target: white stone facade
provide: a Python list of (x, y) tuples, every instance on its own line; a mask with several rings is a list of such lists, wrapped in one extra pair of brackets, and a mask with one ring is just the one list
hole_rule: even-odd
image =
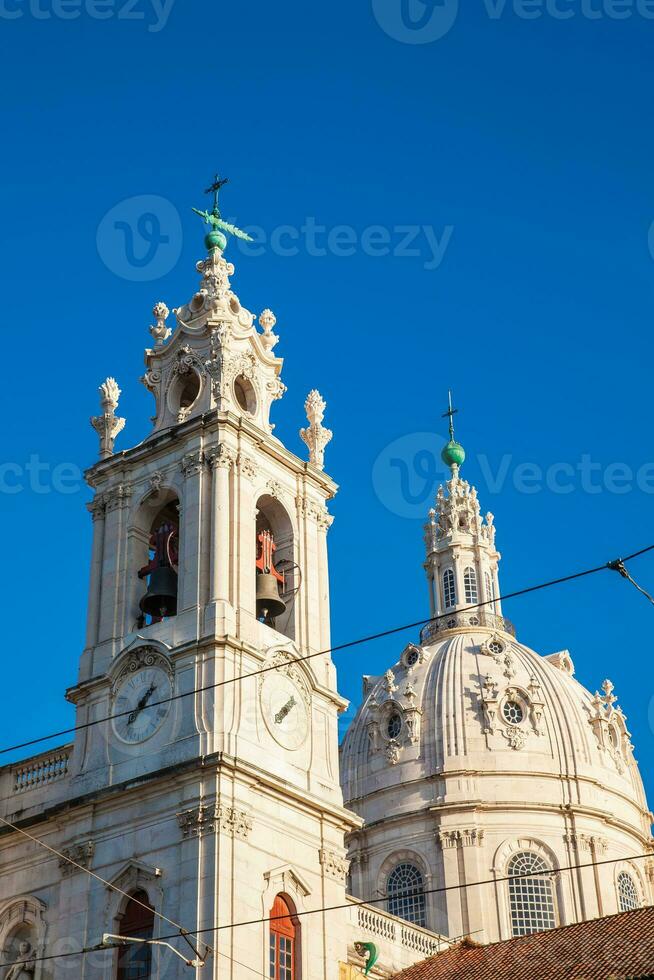
[[(382, 953), (373, 976), (385, 976), (422, 958), (440, 940), (372, 908), (367, 920), (346, 898), (346, 836), (361, 820), (343, 806), (339, 775), (337, 717), (347, 704), (338, 694), (330, 647), (327, 533), (332, 520), (326, 505), (338, 488), (322, 469), (328, 430), (321, 429), (324, 404), (316, 392), (310, 398), (310, 462), (302, 461), (274, 437), (269, 408), (284, 393), (272, 312), (263, 312), (260, 332), (229, 286), (232, 267), (216, 250), (197, 266), (203, 280), (191, 301), (175, 312), (177, 324), (170, 338), (165, 303), (155, 306), (154, 347), (146, 352), (145, 384), (155, 397), (154, 431), (143, 443), (127, 450), (116, 449), (118, 387), (114, 381), (94, 425), (100, 437), (100, 461), (86, 473), (95, 496), (89, 506), (94, 527), (86, 642), (76, 683), (66, 694), (76, 708), (79, 731), (72, 743), (0, 770), (0, 815), (54, 850), (49, 851), (16, 832), (0, 827), (0, 979), (27, 941), (37, 960), (28, 980), (67, 977), (114, 980), (118, 953), (108, 950), (68, 959), (40, 959), (97, 944), (105, 932), (119, 935), (128, 895), (142, 889), (158, 913), (205, 938), (218, 951), (196, 975), (216, 979), (269, 975), (269, 916), (277, 894), (289, 899), (299, 918), (295, 980), (337, 980), (340, 963), (363, 963), (353, 948), (356, 941), (375, 941)], [(147, 583), (139, 574), (147, 564), (158, 514), (173, 522), (178, 545), (176, 615), (149, 624), (139, 608)], [(294, 576), (286, 613), (269, 626), (256, 615), (257, 529), (274, 534), (277, 560)], [(156, 689), (176, 699), (119, 714), (129, 685), (145, 677), (144, 705)], [(182, 978), (195, 972), (162, 948), (153, 953), (152, 978)], [(154, 937), (177, 933), (169, 923), (156, 919)], [(138, 717), (146, 723), (141, 738), (130, 726)], [(273, 708), (291, 690), (283, 711)], [(342, 905), (338, 911), (302, 913)], [(172, 944), (189, 951), (179, 936)], [(293, 723), (280, 727), (290, 711)]]
[[(575, 680), (573, 663), (567, 650), (544, 658), (517, 641), (511, 624), (501, 616), (493, 515), (482, 521), (476, 492), (454, 472), (446, 493), (442, 488), (426, 528), (428, 579), (432, 613), (441, 617), (424, 629), (418, 645), (409, 645), (383, 678), (364, 678), (364, 700), (342, 746), (342, 780), (345, 801), (364, 820), (364, 827), (350, 833), (349, 846), (353, 895), (385, 894), (392, 870), (403, 863), (416, 868), (423, 879), (426, 926), (451, 938), (468, 934), (482, 943), (510, 937), (514, 930), (507, 877), (512, 857), (526, 852), (552, 870), (618, 858), (619, 862), (551, 876), (552, 921), (564, 924), (620, 911), (617, 879), (622, 871), (632, 879), (640, 905), (653, 902), (654, 859), (629, 861), (630, 855), (654, 854), (650, 814), (623, 714), (608, 683), (594, 697)], [(456, 601), (445, 601), (447, 569), (452, 569)], [(489, 884), (464, 887), (483, 880)]]

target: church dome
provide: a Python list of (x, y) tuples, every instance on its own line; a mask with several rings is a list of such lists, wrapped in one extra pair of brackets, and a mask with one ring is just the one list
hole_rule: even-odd
[[(350, 838), (351, 886), (358, 898), (389, 894), (389, 910), (451, 936), (471, 934), (482, 943), (626, 909), (627, 891), (635, 904), (653, 901), (654, 867), (640, 856), (653, 852), (649, 809), (626, 723), (609, 680), (594, 695), (575, 679), (572, 659), (566, 650), (544, 657), (517, 640), (513, 626), (502, 616), (493, 514), (482, 519), (476, 490), (459, 477), (457, 464), (452, 464), (452, 479), (440, 490), (426, 528), (427, 570), (432, 618), (415, 644), (409, 644), (383, 677), (364, 677), (363, 701), (342, 744), (341, 769), (345, 801), (365, 822)], [(543, 870), (542, 892), (517, 899), (506, 883), (516, 866)], [(404, 877), (420, 876), (422, 900), (396, 903), (390, 892), (398, 867)], [(578, 871), (565, 870), (574, 865), (596, 864)]]

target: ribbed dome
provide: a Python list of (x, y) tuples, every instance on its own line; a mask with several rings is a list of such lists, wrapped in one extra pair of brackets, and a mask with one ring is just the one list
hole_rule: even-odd
[[(523, 802), (533, 797), (534, 774), (555, 778), (538, 787), (538, 796), (561, 803), (578, 797), (578, 789), (564, 789), (561, 780), (587, 778), (595, 788), (595, 804), (613, 814), (612, 792), (633, 800), (633, 825), (642, 835), (648, 835), (644, 792), (622, 711), (613, 705), (610, 684), (604, 696), (593, 697), (573, 676), (572, 661), (566, 652), (546, 658), (516, 641), (507, 631), (461, 627), (438, 631), (421, 646), (409, 646), (385, 677), (365, 680), (366, 697), (342, 745), (342, 764), (345, 799), (354, 802), (385, 787), (449, 772), (474, 771), (499, 786), (502, 774), (510, 774), (513, 791), (501, 790), (505, 798)], [(528, 794), (516, 779), (522, 772), (530, 782)], [(412, 803), (398, 799), (399, 807)], [(599, 792), (598, 777), (604, 788)]]
[[(360, 898), (383, 894), (392, 870), (400, 864), (417, 868), (427, 887), (444, 885), (455, 890), (426, 896), (426, 924), (451, 936), (475, 932), (480, 942), (511, 936), (511, 906), (503, 883), (513, 855), (523, 855), (554, 869), (598, 860), (597, 872), (566, 873), (556, 880), (552, 922), (564, 923), (621, 910), (617, 875), (628, 875), (641, 905), (652, 901), (646, 861), (629, 859), (652, 850), (650, 813), (622, 711), (617, 707), (610, 682), (604, 682), (602, 695), (592, 695), (573, 676), (574, 668), (567, 650), (545, 658), (518, 642), (507, 629), (480, 625), (485, 621), (503, 622), (497, 615), (457, 611), (443, 630), (426, 629), (421, 646), (407, 646), (398, 662), (381, 678), (364, 678), (364, 699), (342, 746), (342, 782), (346, 804), (364, 819), (364, 828), (351, 836), (352, 890)], [(458, 891), (461, 883), (487, 880), (494, 875), (497, 885)]]

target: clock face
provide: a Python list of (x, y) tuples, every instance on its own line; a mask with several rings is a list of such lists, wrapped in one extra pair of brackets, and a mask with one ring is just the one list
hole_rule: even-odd
[(156, 703), (170, 698), (172, 694), (171, 682), (167, 673), (159, 667), (147, 667), (124, 678), (117, 688), (113, 705), (113, 714), (118, 716), (113, 719), (114, 730), (117, 736), (126, 743), (133, 744), (140, 743), (151, 737), (159, 728), (169, 713), (170, 703), (162, 704)]
[(308, 733), (309, 723), (308, 712), (303, 693), (298, 685), (285, 674), (272, 671), (264, 677), (261, 692), (262, 713), (267, 727), (274, 739), (281, 745), (290, 750), (299, 749), (305, 741)]

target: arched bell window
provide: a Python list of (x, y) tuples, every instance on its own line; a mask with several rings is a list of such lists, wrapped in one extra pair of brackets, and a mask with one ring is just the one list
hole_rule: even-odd
[(454, 608), (457, 602), (456, 593), (455, 577), (452, 569), (447, 569), (443, 575), (443, 600), (444, 608), (447, 609)]
[(475, 570), (473, 567), (469, 566), (464, 569), (464, 580), (465, 600), (466, 604), (478, 604), (478, 593), (477, 578)]
[(295, 911), (289, 899), (281, 895), (276, 895), (270, 915), (269, 952), (269, 972), (270, 980), (300, 980), (299, 956), (300, 928), (296, 918)]
[(148, 559), (146, 564), (138, 570), (138, 577), (147, 582), (147, 588), (139, 603), (142, 616), (142, 625), (176, 615), (177, 611), (179, 550), (179, 502), (174, 498), (155, 515), (151, 523), (148, 545)]
[(280, 502), (270, 495), (263, 495), (257, 502), (257, 512), (255, 532), (256, 562), (253, 571), (256, 575), (256, 610), (258, 619), (291, 639), (295, 638), (295, 599), (302, 582), (301, 570), (294, 560), (294, 538), (293, 525), (287, 512)]
[[(150, 905), (148, 896), (142, 889), (134, 893), (127, 904), (119, 926), (121, 936), (145, 940), (152, 939), (154, 932), (154, 911)], [(117, 973), (117, 980), (149, 980), (152, 976), (152, 946), (142, 943), (129, 943), (119, 949)]]

